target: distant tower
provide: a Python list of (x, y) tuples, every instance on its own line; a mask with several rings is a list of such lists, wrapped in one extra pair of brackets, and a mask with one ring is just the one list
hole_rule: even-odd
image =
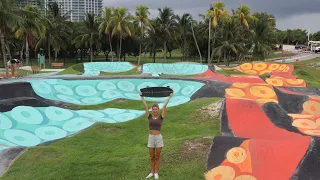
[(48, 6), (50, 3), (57, 2), (61, 9), (61, 14), (63, 15), (69, 13), (70, 19), (72, 21), (77, 21), (77, 22), (85, 19), (87, 13), (91, 13), (97, 15), (97, 16), (101, 16), (102, 12), (102, 0), (40, 0), (44, 3), (44, 7), (48, 8)]

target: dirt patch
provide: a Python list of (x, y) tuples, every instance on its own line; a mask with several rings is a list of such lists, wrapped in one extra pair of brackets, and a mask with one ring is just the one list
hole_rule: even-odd
[(199, 160), (206, 161), (210, 147), (211, 146), (213, 137), (203, 137), (203, 138), (188, 140), (185, 141), (183, 147), (182, 147), (180, 152), (181, 154), (182, 160), (186, 161), (195, 160)]
[(220, 100), (216, 102), (205, 107), (204, 107), (201, 109), (199, 110), (205, 113), (210, 115), (212, 117), (218, 117), (220, 113), (223, 103), (223, 100)]
[(320, 63), (311, 63), (313, 64), (308, 64), (309, 67), (314, 68), (318, 70), (320, 70)]
[(112, 102), (117, 102), (121, 103), (127, 101), (127, 99), (119, 98), (121, 99), (117, 99)]

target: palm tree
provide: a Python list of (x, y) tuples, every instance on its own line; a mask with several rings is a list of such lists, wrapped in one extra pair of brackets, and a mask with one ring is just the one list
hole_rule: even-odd
[(16, 6), (17, 1), (13, 0), (0, 0), (0, 39), (1, 49), (3, 57), (3, 60), (6, 71), (6, 77), (10, 76), (9, 75), (7, 63), (7, 55), (6, 57), (7, 51), (6, 52), (7, 46), (6, 48), (7, 44), (5, 37), (7, 37), (7, 31), (12, 27), (19, 26), (23, 26), (22, 21), (23, 23), (23, 20), (21, 16), (19, 16), (23, 11), (15, 9), (15, 4)]
[(256, 19), (255, 17), (251, 15), (251, 11), (250, 7), (249, 7), (246, 5), (241, 5), (237, 10), (235, 14), (235, 18), (236, 16), (237, 18), (240, 22), (241, 26), (243, 26), (243, 27), (248, 29), (249, 27), (249, 21), (255, 20)]
[(49, 5), (49, 11), (47, 15), (47, 18), (51, 21), (47, 21), (43, 24), (45, 24), (45, 35), (38, 38), (37, 43), (35, 47), (35, 51), (37, 51), (38, 50), (40, 46), (46, 46), (47, 44), (48, 53), (49, 63), (51, 63), (51, 46), (53, 47), (55, 54), (55, 61), (57, 61), (57, 55), (60, 50), (60, 49), (64, 49), (67, 47), (67, 43), (71, 41), (70, 36), (72, 33), (71, 22), (67, 21), (69, 17), (68, 14), (62, 15), (58, 4), (54, 3)]
[(99, 46), (100, 42), (99, 44), (98, 22), (96, 20), (95, 16), (92, 14), (87, 14), (86, 16), (86, 20), (82, 22), (81, 31), (82, 33), (75, 38), (74, 41), (74, 42), (78, 48), (79, 46), (84, 45), (90, 48), (90, 60), (92, 63), (93, 59), (93, 47), (94, 45)]
[(238, 55), (243, 51), (245, 51), (244, 41), (242, 32), (240, 28), (235, 20), (230, 18), (225, 24), (224, 28), (219, 31), (220, 32), (219, 37), (221, 37), (217, 46), (213, 51), (212, 54), (221, 57), (223, 56), (225, 61), (226, 66), (229, 66), (229, 62), (230, 58), (234, 55)]
[(149, 20), (149, 14), (150, 16), (149, 8), (145, 6), (141, 5), (137, 7), (136, 8), (136, 18), (139, 22), (139, 24), (141, 32), (140, 31), (141, 35), (140, 47), (139, 54), (138, 65), (140, 65), (141, 52), (142, 46), (142, 42), (144, 38), (144, 33), (145, 35), (146, 28), (151, 28), (149, 29), (153, 30), (153, 28)]
[(190, 22), (192, 22), (192, 16), (190, 14), (186, 13), (185, 13), (180, 17), (181, 16), (177, 16), (178, 27), (179, 31), (180, 38), (182, 39), (182, 43), (183, 61), (185, 61), (186, 57), (185, 58), (186, 54), (187, 37), (188, 32), (189, 34), (190, 26)]
[(226, 17), (226, 14), (227, 16), (229, 12), (226, 10), (224, 10), (225, 6), (225, 3), (223, 2), (216, 2), (212, 4), (212, 9), (208, 10), (207, 13), (207, 17), (211, 18), (210, 19), (211, 24), (209, 26), (209, 35), (208, 54), (208, 58), (211, 60), (207, 62), (210, 63), (211, 63), (213, 59), (213, 56), (210, 57), (210, 45), (211, 33), (210, 35), (211, 28), (214, 28), (214, 39), (212, 47), (212, 51), (214, 50), (214, 46), (216, 38), (216, 32), (219, 21), (221, 17)]
[(195, 42), (199, 55), (200, 59), (200, 63), (202, 63), (202, 57), (200, 49), (195, 35), (193, 24), (194, 20), (191, 20), (190, 23), (193, 36)]
[(167, 46), (168, 38), (173, 37), (177, 28), (176, 16), (174, 14), (172, 9), (167, 7), (163, 8), (159, 8), (159, 18), (158, 16), (156, 20), (158, 24), (159, 22), (159, 29), (162, 41), (163, 41), (164, 59), (167, 63), (167, 57), (166, 59), (167, 53)]
[(104, 32), (107, 35), (112, 58), (112, 62), (114, 61), (113, 57), (112, 40), (112, 30), (113, 28), (111, 22), (113, 14), (113, 9), (109, 7), (105, 7), (104, 11), (103, 12), (103, 18), (101, 23), (99, 27), (99, 33), (101, 36)]
[(252, 41), (254, 43), (253, 56), (255, 56), (257, 58), (265, 59), (268, 53), (271, 49), (271, 46), (276, 43), (276, 39), (274, 34), (272, 28), (268, 22), (260, 19), (258, 19), (252, 23), (252, 28), (253, 32)]
[(116, 34), (117, 34), (118, 39), (118, 43), (116, 44), (120, 43), (120, 45), (117, 45), (117, 49), (118, 61), (120, 61), (121, 57), (121, 49), (122, 43), (123, 33), (127, 33), (127, 35), (131, 36), (131, 32), (129, 26), (129, 25), (131, 22), (132, 18), (129, 13), (128, 9), (124, 7), (118, 7), (114, 10), (114, 14), (112, 18), (111, 19), (111, 23), (113, 28), (112, 32), (112, 36)]
[(45, 30), (45, 28), (43, 24), (43, 20), (37, 15), (41, 13), (40, 12), (37, 6), (32, 5), (28, 5), (24, 7), (24, 10), (33, 13), (27, 13), (22, 16), (24, 18), (23, 25), (24, 26), (19, 26), (15, 27), (15, 36), (20, 39), (25, 41), (26, 62), (27, 65), (29, 61), (29, 47), (30, 45), (33, 41), (35, 37), (43, 35), (43, 33)]

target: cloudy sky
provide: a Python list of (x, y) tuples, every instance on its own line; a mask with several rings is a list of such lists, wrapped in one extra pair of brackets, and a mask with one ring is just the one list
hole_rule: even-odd
[[(224, 0), (227, 6), (227, 10), (235, 9), (242, 4), (250, 5), (252, 12), (261, 12), (266, 11), (267, 13), (271, 13), (275, 15), (277, 20), (277, 28), (284, 30), (290, 28), (299, 28), (308, 30), (310, 27), (310, 31), (313, 32), (320, 31), (320, 0)], [(133, 14), (135, 10), (135, 7), (141, 4), (150, 7), (151, 17), (156, 17), (158, 13), (157, 9), (167, 6), (173, 8), (176, 14), (182, 14), (186, 12), (191, 13), (196, 20), (199, 13), (204, 14), (209, 7), (212, 2), (217, 0), (103, 0), (104, 6), (124, 6), (128, 8)]]

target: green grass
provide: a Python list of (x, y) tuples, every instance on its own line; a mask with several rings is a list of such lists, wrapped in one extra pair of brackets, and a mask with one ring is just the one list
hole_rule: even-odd
[[(100, 104), (96, 105), (84, 105), (86, 106), (78, 105), (69, 105), (68, 107), (69, 109), (80, 110), (102, 110), (108, 108), (117, 108), (128, 109), (139, 110), (143, 109), (142, 102), (139, 100), (133, 100), (119, 99), (113, 101)], [(152, 107), (150, 106), (155, 103), (152, 102), (147, 102), (148, 106)]]
[(100, 76), (112, 76), (127, 75), (134, 75), (142, 73), (138, 71), (137, 68), (135, 68), (129, 71), (116, 73), (102, 72), (101, 72)]
[(226, 75), (224, 76), (237, 75), (247, 75), (244, 73), (240, 72), (236, 70), (230, 70), (220, 69), (222, 70), (217, 70), (216, 73)]
[(293, 75), (297, 75), (299, 79), (304, 79), (309, 87), (313, 87), (320, 88), (320, 70), (313, 67), (312, 68), (312, 64), (316, 63), (320, 63), (320, 58), (315, 58), (317, 59), (314, 59), (306, 61), (300, 61), (299, 65), (294, 65), (294, 70)]
[[(123, 180), (144, 179), (149, 172), (149, 153), (147, 148), (148, 128), (148, 123), (145, 116), (125, 123), (113, 124), (99, 123), (90, 128), (86, 131), (69, 138), (56, 142), (48, 146), (39, 146), (31, 148), (17, 159), (1, 179), (9, 180), (20, 179), (28, 180), (41, 179), (88, 179), (92, 180), (97, 179)], [(173, 179), (177, 180), (194, 179), (203, 179), (203, 174), (205, 171), (207, 155), (212, 141), (212, 137), (219, 134), (219, 120), (195, 110), (212, 103), (219, 99), (213, 98), (209, 99), (201, 99), (176, 107), (168, 108), (167, 116), (164, 122), (162, 131), (165, 145), (162, 151), (160, 175), (163, 180)], [(203, 144), (205, 148), (188, 151), (184, 146), (184, 141), (193, 139), (197, 139), (197, 143)], [(143, 108), (140, 101), (139, 109)], [(133, 103), (131, 108), (137, 104)], [(210, 136), (211, 138), (202, 138)]]
[(75, 64), (69, 67), (63, 71), (58, 74), (82, 74), (84, 72), (84, 68), (83, 63), (77, 63), (79, 64)]

